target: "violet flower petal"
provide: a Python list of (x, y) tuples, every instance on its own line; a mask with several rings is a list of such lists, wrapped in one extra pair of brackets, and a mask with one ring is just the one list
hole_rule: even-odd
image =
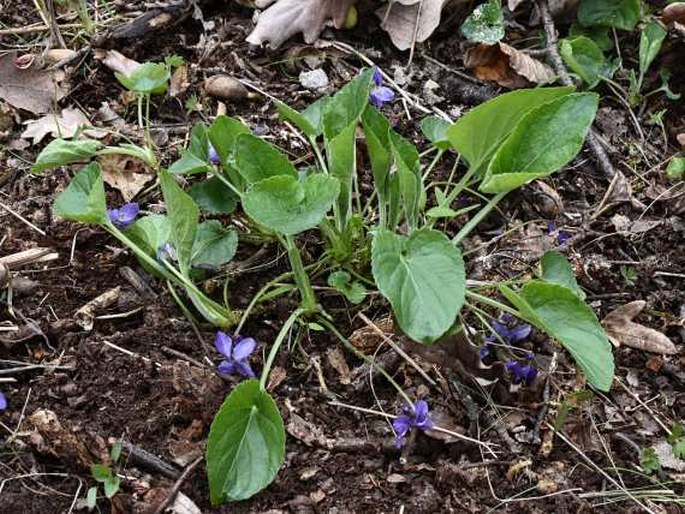
[(220, 363), (217, 368), (218, 373), (222, 375), (231, 375), (235, 373), (236, 369), (235, 362), (226, 360)]
[(382, 105), (393, 100), (395, 96), (393, 91), (389, 88), (384, 86), (378, 86), (371, 89), (369, 96), (372, 104), (377, 107), (382, 107)]
[(429, 417), (429, 411), (428, 405), (425, 401), (421, 400), (415, 403), (415, 414), (414, 425), (418, 428), (425, 431), (431, 429), (433, 426), (433, 424)]
[(567, 232), (563, 231), (559, 231), (557, 235), (557, 242), (559, 245), (563, 245), (567, 242), (570, 237), (570, 236)]
[(115, 227), (121, 230), (133, 223), (140, 210), (139, 205), (134, 202), (127, 203), (118, 208), (114, 208), (107, 211), (108, 217)]
[(509, 330), (509, 338), (511, 343), (514, 343), (522, 341), (528, 338), (532, 330), (531, 326), (527, 324), (522, 324), (516, 326)]
[(374, 70), (373, 77), (373, 81), (376, 86), (381, 86), (383, 82), (383, 77), (381, 72), (379, 68), (376, 67)]
[(226, 357), (232, 360), (232, 350), (233, 342), (231, 337), (227, 334), (223, 332), (218, 331), (216, 335), (215, 342), (215, 346), (220, 353)]
[(479, 353), (481, 360), (485, 360), (486, 358), (490, 356), (491, 351), (490, 346), (489, 344), (485, 344), (480, 347), (479, 352)]
[(398, 437), (403, 437), (410, 431), (412, 423), (411, 419), (407, 416), (401, 415), (394, 420), (392, 424), (395, 431)]
[(496, 334), (500, 336), (505, 342), (510, 343), (510, 330), (506, 325), (501, 323), (497, 321), (492, 321), (492, 327)]
[(241, 361), (247, 359), (251, 353), (256, 349), (257, 342), (252, 338), (247, 337), (240, 340), (234, 347), (232, 357), (237, 361)]
[(252, 369), (248, 362), (243, 360), (235, 360), (234, 363), (234, 369), (236, 373), (244, 377), (249, 378), (254, 378), (255, 374)]
[(550, 234), (550, 235), (555, 232), (556, 232), (556, 225), (554, 221), (550, 221), (548, 224), (548, 234)]
[(219, 164), (220, 160), (220, 156), (218, 154), (216, 150), (211, 143), (209, 143), (208, 148), (208, 156), (210, 161), (214, 164)]
[(0, 410), (5, 410), (7, 407), (8, 403), (6, 397), (3, 393), (0, 392)]

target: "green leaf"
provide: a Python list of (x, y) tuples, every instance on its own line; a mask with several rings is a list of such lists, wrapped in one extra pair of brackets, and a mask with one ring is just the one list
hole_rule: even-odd
[(230, 214), (237, 208), (237, 195), (217, 177), (212, 177), (192, 186), (187, 192), (191, 196), (202, 212), (212, 215), (221, 215)]
[(103, 482), (105, 497), (110, 499), (119, 491), (120, 485), (120, 479), (118, 476), (114, 476)]
[(378, 193), (382, 203), (384, 203), (388, 197), (388, 176), (391, 164), (391, 156), (389, 136), (390, 130), (390, 125), (387, 119), (373, 107), (370, 104), (365, 110), (362, 116), (362, 121), (365, 137), (367, 150), (374, 179), (374, 186)]
[(598, 26), (613, 27), (624, 30), (633, 30), (640, 18), (640, 0), (581, 0), (578, 9), (578, 19), (580, 24), (584, 26)]
[(427, 344), (436, 340), (451, 328), (464, 301), (465, 293), (465, 275), (464, 264), (459, 250), (442, 232), (426, 229), (414, 231), (410, 237), (395, 234), (387, 230), (379, 230), (374, 237), (372, 247), (372, 272), (379, 290), (390, 302), (401, 329), (412, 339)]
[(112, 472), (110, 468), (106, 465), (101, 463), (90, 464), (90, 468), (91, 476), (98, 482), (105, 482), (112, 478)]
[(236, 139), (233, 154), (235, 167), (249, 184), (253, 184), (267, 178), (280, 175), (289, 175), (296, 178), (297, 172), (284, 153), (271, 144), (260, 138), (251, 134), (241, 134)]
[(266, 391), (261, 389), (257, 380), (247, 380), (236, 386), (217, 412), (211, 427), (207, 442), (206, 459), (211, 503), (217, 505), (226, 501), (236, 501), (249, 498), (272, 482), (276, 475), (285, 457), (285, 432), (282, 419), (275, 403)]
[(340, 186), (338, 202), (338, 210), (339, 222), (344, 225), (347, 221), (351, 210), (351, 193), (353, 178), (356, 173), (356, 127), (368, 103), (368, 96), (372, 79), (373, 70), (367, 69), (359, 76), (345, 86), (325, 103), (323, 111), (323, 125), (326, 151), (328, 160), (329, 172), (340, 181)]
[(555, 251), (548, 251), (543, 256), (541, 260), (542, 274), (542, 280), (563, 286), (573, 291), (580, 299), (584, 300), (586, 295), (577, 282), (573, 269), (562, 253)]
[(216, 268), (230, 261), (234, 256), (236, 252), (238, 244), (238, 233), (234, 230), (226, 230), (218, 220), (210, 220), (199, 224), (193, 246), (191, 261), (192, 266), (197, 267), (203, 267)]
[(316, 227), (330, 209), (338, 195), (339, 187), (338, 181), (332, 177), (321, 174), (312, 174), (301, 181), (289, 175), (276, 176), (258, 182), (253, 187), (243, 198), (243, 206), (246, 213), (257, 222), (269, 229), (284, 235), (292, 235)]
[(76, 173), (66, 190), (59, 194), (55, 201), (53, 209), (56, 214), (67, 220), (96, 224), (110, 224), (107, 214), (104, 186), (100, 166), (96, 163), (91, 163)]
[(640, 457), (640, 465), (643, 470), (647, 473), (652, 473), (657, 471), (661, 468), (658, 455), (653, 447), (646, 447), (648, 448), (643, 448)]
[(424, 192), (420, 170), (420, 160), (418, 151), (412, 143), (395, 132), (391, 130), (390, 135), (390, 143), (392, 154), (396, 164), (402, 205), (411, 231), (418, 226), (418, 218)]
[(328, 97), (323, 97), (308, 106), (304, 111), (300, 112), (293, 109), (284, 103), (277, 100), (275, 102), (280, 118), (284, 120), (292, 123), (305, 133), (310, 139), (315, 139), (323, 133), (323, 111), (325, 104), (329, 99)]
[(141, 147), (137, 145), (129, 143), (123, 143), (116, 146), (108, 146), (98, 151), (96, 155), (127, 155), (141, 160), (153, 168), (157, 168), (157, 163), (155, 155), (151, 148), (147, 147)]
[(643, 29), (641, 33), (639, 49), (639, 67), (641, 76), (645, 75), (649, 67), (660, 51), (663, 42), (668, 32), (658, 20), (652, 19)]
[(603, 52), (614, 49), (614, 43), (613, 39), (609, 33), (609, 27), (600, 27), (596, 26), (592, 27), (584, 27), (578, 23), (574, 23), (569, 30), (569, 38), (575, 38), (581, 36), (589, 37)]
[(171, 225), (167, 216), (159, 214), (152, 214), (134, 221), (136, 222), (124, 230), (125, 235), (135, 243), (139, 248), (155, 259), (160, 248), (164, 243), (171, 242)]
[(685, 438), (680, 438), (672, 444), (672, 449), (674, 454), (676, 458), (680, 459), (685, 460)]
[(591, 93), (576, 93), (553, 100), (534, 109), (524, 116), (497, 151), (489, 165), (482, 183), (479, 188), (482, 192), (497, 193), (510, 191), (534, 179), (546, 176), (558, 170), (572, 160), (580, 150), (596, 113), (598, 102), (598, 96)]
[(199, 158), (195, 155), (189, 152), (185, 152), (182, 157), (173, 163), (168, 169), (169, 173), (174, 174), (186, 175), (202, 173), (213, 173), (213, 168), (209, 163)]
[(88, 489), (86, 499), (86, 505), (89, 510), (91, 510), (96, 507), (97, 501), (97, 486), (95, 486)]
[(122, 449), (122, 444), (119, 440), (113, 444), (113, 445), (110, 452), (110, 458), (115, 465), (118, 461), (121, 455)]
[(209, 141), (205, 125), (201, 123), (197, 123), (191, 131), (189, 144), (187, 149), (179, 160), (175, 161), (167, 170), (173, 174), (192, 174), (204, 172), (211, 173), (215, 170), (210, 163), (209, 156)]
[(55, 139), (46, 146), (40, 153), (31, 169), (32, 173), (39, 173), (45, 170), (88, 159), (95, 155), (101, 145), (98, 141), (88, 140), (73, 140)]
[(613, 66), (605, 58), (601, 50), (593, 40), (584, 36), (580, 36), (573, 39), (564, 39), (559, 42), (559, 52), (568, 68), (582, 78), (589, 89), (594, 88), (602, 77), (610, 77), (613, 73)]
[(115, 76), (124, 87), (131, 91), (143, 94), (161, 94), (165, 92), (170, 78), (170, 72), (166, 64), (147, 62), (142, 64), (137, 68), (128, 76), (121, 73), (115, 72)]
[(614, 373), (614, 362), (610, 344), (593, 311), (570, 289), (564, 286), (544, 281), (530, 281), (517, 293), (505, 286), (500, 286), (501, 291), (510, 302), (519, 309), (526, 319), (556, 339), (569, 351), (586, 375), (589, 383), (599, 390), (606, 391), (610, 389)]
[(198, 225), (199, 209), (191, 197), (181, 189), (174, 179), (174, 177), (165, 170), (161, 170), (159, 174), (160, 183), (167, 210), (167, 215), (171, 228), (171, 242), (177, 254), (180, 270), (184, 273), (189, 272), (192, 255), (192, 250)]
[(366, 295), (366, 289), (360, 282), (351, 280), (351, 276), (348, 272), (342, 271), (336, 271), (330, 274), (327, 281), (329, 286), (334, 288), (343, 295), (353, 304), (358, 304), (362, 302)]
[(425, 137), (437, 148), (442, 151), (449, 149), (451, 145), (447, 135), (447, 131), (453, 124), (437, 116), (428, 116), (421, 121), (421, 129)]
[(575, 89), (571, 87), (550, 88), (525, 89), (503, 94), (474, 108), (452, 125), (447, 131), (447, 136), (451, 144), (471, 166), (476, 168), (482, 172), (495, 151), (523, 117), (534, 108), (547, 102), (571, 94)]
[(469, 41), (488, 45), (492, 45), (500, 41), (505, 36), (504, 19), (500, 4), (500, 0), (491, 0), (476, 7), (461, 26), (461, 32)]
[(685, 433), (681, 424), (675, 423), (672, 428), (670, 434), (667, 438), (668, 443), (672, 445), (676, 443), (680, 439), (685, 436)]
[(219, 156), (221, 165), (226, 172), (231, 182), (238, 190), (242, 191), (243, 187), (242, 177), (229, 163), (229, 159), (232, 155), (235, 143), (238, 136), (242, 134), (249, 134), (250, 130), (247, 126), (237, 119), (231, 118), (224, 115), (219, 115), (209, 128), (207, 134), (210, 141)]

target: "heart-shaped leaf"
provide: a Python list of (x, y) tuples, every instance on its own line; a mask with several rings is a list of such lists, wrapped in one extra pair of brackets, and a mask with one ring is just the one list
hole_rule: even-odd
[(107, 214), (104, 186), (100, 166), (96, 163), (91, 163), (76, 173), (66, 190), (58, 195), (54, 204), (54, 213), (68, 220), (96, 224), (110, 224)]
[(614, 373), (614, 362), (611, 346), (604, 331), (592, 310), (570, 289), (561, 285), (543, 281), (530, 281), (517, 293), (506, 286), (500, 286), (501, 291), (510, 302), (518, 308), (527, 320), (556, 339), (569, 351), (586, 375), (589, 382), (599, 390), (606, 391), (610, 389)]
[(447, 135), (447, 131), (453, 124), (437, 116), (428, 116), (421, 121), (421, 130), (425, 137), (430, 140), (435, 147), (441, 150), (446, 150), (450, 148), (450, 142)]
[(285, 453), (285, 432), (282, 419), (275, 403), (268, 393), (260, 388), (258, 380), (247, 380), (238, 385), (224, 402), (217, 413), (212, 424), (207, 442), (206, 459), (211, 501), (213, 505), (228, 501), (242, 500), (250, 497), (268, 485), (275, 477), (284, 459)]
[(235, 193), (220, 179), (216, 177), (212, 177), (192, 186), (187, 192), (194, 200), (203, 213), (212, 215), (223, 214), (231, 214), (236, 208), (238, 199)]
[(180, 188), (173, 176), (165, 170), (161, 170), (159, 175), (160, 183), (167, 209), (167, 214), (171, 227), (171, 242), (177, 254), (180, 270), (185, 273), (189, 272), (193, 245), (195, 238), (198, 224), (199, 210), (192, 198)]
[(101, 145), (98, 141), (90, 140), (71, 140), (55, 139), (46, 146), (40, 153), (31, 169), (32, 172), (37, 173), (60, 166), (88, 159), (95, 155)]
[(230, 261), (234, 256), (236, 252), (238, 244), (238, 233), (234, 230), (228, 230), (224, 228), (218, 220), (210, 220), (199, 224), (193, 246), (191, 261), (192, 266), (197, 267), (203, 267), (216, 268)]
[(159, 63), (146, 62), (135, 68), (128, 76), (115, 71), (115, 76), (124, 87), (131, 91), (143, 94), (161, 94), (166, 91), (168, 82), (171, 76), (168, 68), (165, 64)]
[(260, 138), (251, 134), (241, 134), (236, 139), (233, 154), (235, 167), (249, 184), (253, 184), (267, 178), (280, 175), (289, 175), (297, 178), (297, 172), (285, 154), (271, 144)]
[(541, 260), (542, 274), (542, 278), (547, 282), (558, 284), (568, 288), (574, 292), (580, 298), (584, 300), (586, 295), (580, 287), (576, 279), (575, 274), (571, 266), (564, 256), (559, 251), (548, 251), (543, 256)]
[(598, 45), (591, 39), (585, 36), (581, 36), (571, 39), (564, 39), (559, 42), (559, 52), (565, 63), (572, 71), (582, 78), (588, 88), (592, 88), (596, 86), (601, 77), (610, 77), (613, 73), (613, 66), (607, 61)]
[(325, 104), (329, 99), (328, 97), (323, 97), (311, 104), (301, 112), (296, 111), (284, 103), (279, 101), (275, 102), (280, 118), (292, 123), (305, 133), (309, 138), (315, 139), (323, 133), (323, 111)]
[(479, 189), (488, 193), (500, 193), (510, 191), (534, 179), (546, 176), (558, 170), (572, 160), (582, 147), (586, 135), (595, 116), (598, 104), (598, 95), (591, 93), (577, 93), (558, 98), (529, 111), (519, 122), (494, 155)]
[(465, 273), (463, 260), (460, 252), (442, 232), (425, 229), (414, 231), (410, 237), (401, 236), (387, 230), (379, 230), (374, 237), (372, 247), (372, 265), (373, 275), (380, 291), (390, 302), (401, 329), (411, 338), (422, 343), (432, 343), (451, 328), (464, 301), (465, 293)]
[(325, 215), (329, 211), (338, 195), (339, 187), (338, 181), (332, 177), (321, 174), (312, 174), (301, 181), (289, 175), (283, 175), (269, 178), (256, 183), (250, 191), (243, 197), (243, 206), (246, 213), (257, 222), (269, 229), (284, 235), (292, 235), (313, 228), (319, 224)]
[(602, 26), (613, 27), (625, 30), (632, 30), (640, 19), (640, 0), (581, 0), (577, 13), (580, 24), (584, 26)]

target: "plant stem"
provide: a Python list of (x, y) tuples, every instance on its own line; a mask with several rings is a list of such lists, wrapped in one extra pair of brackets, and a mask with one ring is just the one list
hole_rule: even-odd
[(305, 312), (302, 308), (299, 308), (294, 311), (286, 321), (279, 332), (271, 348), (261, 373), (260, 382), (260, 388), (264, 390), (271, 369), (276, 356), (277, 355), (281, 345), (292, 326), (299, 317)]
[(429, 165), (424, 172), (422, 176), (422, 181), (425, 181), (441, 158), (444, 153), (444, 150), (439, 149), (435, 156)]
[(76, 5), (76, 9), (81, 22), (84, 28), (87, 33), (92, 34), (95, 32), (95, 27), (93, 21), (90, 16), (88, 12), (87, 4), (86, 0), (78, 0)]
[(246, 321), (250, 313), (258, 302), (261, 297), (270, 289), (275, 285), (287, 278), (293, 273), (287, 272), (280, 275), (263, 286), (253, 297), (249, 304), (243, 312), (242, 316), (234, 332), (239, 334), (242, 327)]
[(144, 129), (143, 116), (143, 96), (141, 93), (137, 93), (137, 106), (138, 124), (140, 129)]
[(497, 205), (507, 193), (499, 193), (490, 199), (490, 201), (464, 226), (452, 240), (452, 243), (456, 245), (472, 231)]
[(408, 405), (414, 407), (414, 403), (399, 385), (386, 370), (376, 364), (374, 360), (361, 352), (338, 331), (334, 324), (329, 321), (325, 316), (322, 315), (318, 317), (318, 321), (335, 335), (343, 344), (347, 348), (359, 358), (374, 368), (387, 379), (390, 384), (395, 388)]
[(496, 300), (492, 299), (488, 297), (472, 291), (467, 289), (466, 292), (466, 296), (476, 301), (490, 306), (498, 309), (504, 312), (507, 312), (520, 318), (522, 317), (520, 312), (513, 308)]
[(303, 264), (300, 253), (295, 243), (294, 237), (290, 235), (285, 236), (284, 245), (287, 251), (295, 282), (301, 294), (301, 307), (303, 311), (308, 314), (315, 312), (317, 309), (317, 301), (308, 276)]
[(325, 160), (316, 141), (316, 139), (310, 136), (309, 140), (319, 165), (324, 173), (328, 175), (329, 171)]

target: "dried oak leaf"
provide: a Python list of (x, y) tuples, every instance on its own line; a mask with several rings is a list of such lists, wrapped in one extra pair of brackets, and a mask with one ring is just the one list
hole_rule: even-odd
[(555, 76), (554, 72), (549, 66), (506, 44), (501, 42), (495, 45), (485, 45), (481, 44), (471, 47), (464, 56), (464, 65), (468, 68), (473, 68), (476, 76), (481, 79), (492, 81), (509, 88), (520, 88), (527, 87), (532, 83), (542, 83), (551, 82)]
[(677, 350), (673, 342), (661, 332), (632, 321), (645, 307), (646, 301), (637, 300), (619, 307), (610, 313), (602, 320), (602, 324), (609, 338), (616, 347), (623, 345), (654, 353), (670, 355), (676, 354)]
[(423, 42), (432, 34), (439, 24), (442, 10), (450, 0), (395, 0), (380, 8), (376, 12), (377, 16), (382, 20), (381, 27), (388, 32), (394, 45), (400, 50), (408, 50), (414, 42)]
[[(33, 144), (37, 144), (48, 134), (65, 139), (69, 139), (75, 136), (79, 128), (92, 126), (90, 122), (84, 113), (78, 109), (74, 108), (65, 108), (59, 115), (49, 114), (38, 119), (26, 122), (27, 129), (20, 135), (24, 139), (32, 139)], [(97, 130), (86, 130), (82, 132), (92, 138), (99, 138), (104, 137), (105, 133)]]
[(313, 43), (327, 26), (339, 28), (343, 25), (348, 11), (355, 0), (279, 0), (261, 13), (258, 17), (256, 27), (246, 39), (251, 44), (260, 45), (267, 42), (271, 48), (278, 48), (281, 44), (294, 35), (301, 32), (306, 43)]
[(146, 167), (143, 161), (130, 156), (117, 154), (101, 156), (99, 160), (102, 170), (103, 180), (112, 187), (120, 191), (125, 201), (128, 202), (134, 198), (154, 176)]
[(0, 98), (16, 108), (20, 108), (36, 114), (42, 114), (50, 111), (54, 103), (64, 97), (66, 93), (62, 87), (58, 84), (59, 74), (40, 69), (35, 62), (25, 68), (19, 67), (14, 63), (17, 58), (17, 53), (8, 53), (0, 57)]

